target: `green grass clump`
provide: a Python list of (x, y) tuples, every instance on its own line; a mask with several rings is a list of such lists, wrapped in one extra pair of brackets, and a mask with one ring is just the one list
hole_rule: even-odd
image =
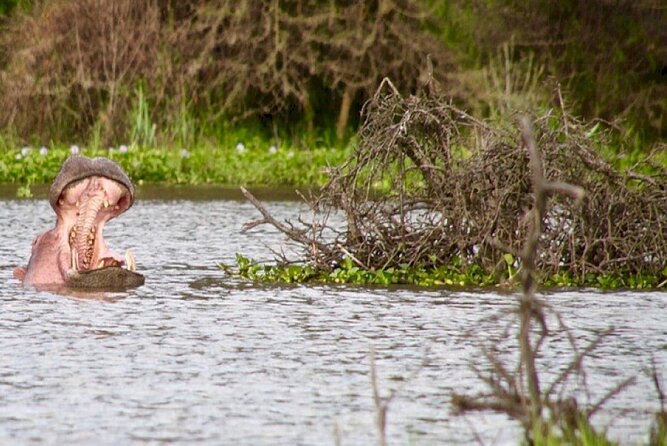
[[(420, 268), (403, 265), (397, 268), (389, 268), (377, 270), (365, 270), (348, 257), (331, 271), (319, 270), (310, 265), (280, 265), (260, 264), (238, 253), (235, 260), (236, 265), (219, 264), (220, 268), (228, 274), (255, 282), (270, 283), (326, 283), (368, 285), (407, 285), (426, 286), (488, 287), (513, 284), (518, 277), (513, 256), (507, 254), (503, 260), (505, 264), (501, 271), (487, 271), (475, 264), (463, 266), (459, 258), (454, 258), (451, 264)], [(660, 276), (640, 276), (620, 273), (613, 275), (596, 275), (590, 274), (583, 278), (576, 278), (569, 274), (564, 273), (545, 278), (543, 282), (546, 287), (590, 287), (602, 289), (659, 289), (667, 286), (667, 266)]]
[(558, 428), (552, 425), (545, 426), (540, 425), (532, 427), (532, 445), (538, 446), (612, 446), (616, 444), (608, 439), (605, 434), (596, 430), (586, 418), (582, 417), (576, 422), (576, 426), (568, 426), (564, 428)]

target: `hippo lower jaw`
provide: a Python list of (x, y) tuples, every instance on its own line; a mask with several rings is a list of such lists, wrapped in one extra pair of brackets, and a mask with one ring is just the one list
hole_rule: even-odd
[(68, 288), (99, 289), (108, 290), (134, 288), (142, 285), (146, 282), (144, 276), (132, 270), (119, 267), (111, 266), (97, 269), (80, 272), (72, 270), (68, 272), (68, 276), (66, 282)]

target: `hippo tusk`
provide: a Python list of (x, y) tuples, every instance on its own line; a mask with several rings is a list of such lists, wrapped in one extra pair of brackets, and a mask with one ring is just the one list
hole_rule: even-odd
[(71, 269), (75, 271), (77, 270), (78, 260), (78, 252), (75, 250), (77, 249), (72, 249), (71, 252)]
[(127, 269), (133, 272), (136, 271), (136, 261), (134, 255), (129, 249), (125, 251), (125, 265)]

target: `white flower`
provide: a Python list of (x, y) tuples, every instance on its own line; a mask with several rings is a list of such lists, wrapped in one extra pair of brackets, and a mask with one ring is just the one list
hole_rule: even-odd
[(243, 153), (245, 151), (245, 147), (243, 143), (238, 143), (236, 146), (236, 151), (239, 153)]
[(111, 154), (112, 153), (115, 151), (115, 148), (111, 146), (108, 148), (108, 150)]
[(121, 145), (120, 145), (118, 149), (120, 153), (126, 153), (128, 152), (128, 148), (127, 145), (123, 144)]
[(79, 154), (80, 150), (80, 149), (78, 145), (71, 145), (70, 149), (70, 153), (73, 155), (75, 155)]
[(190, 152), (188, 150), (184, 149), (182, 149), (180, 153), (182, 159), (183, 158), (189, 158), (190, 156)]
[(287, 157), (289, 158), (293, 158), (295, 154), (293, 150), (291, 150), (287, 153)]
[(21, 153), (17, 153), (15, 157), (16, 160), (19, 160), (23, 158), (23, 155)]
[(275, 145), (271, 145), (268, 149), (268, 152), (271, 154), (273, 154), (277, 153), (277, 147)]
[(47, 147), (43, 146), (42, 145), (39, 152), (41, 156), (43, 156), (47, 155), (48, 151)]
[(28, 155), (31, 150), (32, 149), (28, 146), (24, 146), (21, 150), (21, 156), (24, 157)]

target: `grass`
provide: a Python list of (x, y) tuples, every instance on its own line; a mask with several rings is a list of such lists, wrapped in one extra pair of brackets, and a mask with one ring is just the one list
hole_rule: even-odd
[(544, 426), (533, 426), (532, 432), (533, 446), (563, 446), (567, 445), (576, 446), (612, 446), (616, 444), (608, 439), (604, 432), (598, 432), (587, 419), (583, 418), (577, 421), (576, 427), (569, 427), (562, 429), (552, 425)]

